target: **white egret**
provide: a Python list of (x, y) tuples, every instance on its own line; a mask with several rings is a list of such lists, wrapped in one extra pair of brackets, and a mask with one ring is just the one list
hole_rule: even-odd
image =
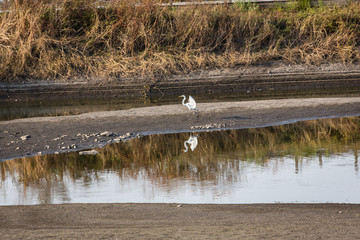
[(188, 151), (188, 148), (187, 144), (190, 144), (190, 148), (193, 152), (194, 150), (197, 146), (198, 145), (198, 141), (197, 136), (190, 136), (188, 140), (184, 142), (184, 145), (186, 149), (183, 151), (186, 152)]
[(197, 112), (198, 110), (196, 107), (196, 103), (194, 99), (189, 95), (189, 98), (187, 103), (185, 103), (186, 97), (185, 95), (182, 95), (178, 97), (183, 97), (182, 105), (183, 103), (183, 105), (188, 107), (189, 111), (194, 110)]

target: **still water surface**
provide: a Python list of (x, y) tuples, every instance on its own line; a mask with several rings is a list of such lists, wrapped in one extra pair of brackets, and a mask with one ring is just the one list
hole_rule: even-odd
[(360, 117), (315, 120), (280, 126), (262, 128), (208, 132), (154, 135), (106, 146), (96, 155), (82, 155), (75, 153), (41, 156), (11, 160), (0, 163), (0, 205), (76, 203), (122, 203), (126, 202), (149, 203), (272, 203), (280, 202), (287, 203), (324, 203), (328, 202), (339, 203), (360, 203), (360, 178), (358, 162), (358, 156), (360, 152)]
[[(138, 97), (114, 98), (97, 98), (91, 95), (91, 98), (75, 99), (49, 99), (37, 101), (14, 101), (16, 100), (0, 102), (0, 121), (10, 120), (20, 118), (48, 116), (74, 115), (83, 113), (99, 111), (104, 111), (123, 110), (132, 108), (173, 104), (177, 104), (181, 103), (181, 99), (176, 96)], [(318, 97), (324, 97), (359, 96), (360, 89), (356, 88), (343, 88), (341, 89), (333, 89), (330, 91), (326, 89), (321, 89), (301, 91), (288, 91), (284, 92), (280, 91), (258, 91), (242, 93), (213, 94), (193, 95), (197, 102), (243, 101), (248, 100), (280, 99), (285, 98)]]

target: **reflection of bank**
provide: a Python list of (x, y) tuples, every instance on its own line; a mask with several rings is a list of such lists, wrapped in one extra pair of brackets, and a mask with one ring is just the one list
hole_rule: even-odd
[(193, 152), (194, 150), (197, 146), (198, 145), (198, 141), (197, 136), (190, 136), (188, 140), (184, 142), (185, 149), (184, 152), (187, 152), (188, 151), (188, 147), (187, 144), (190, 144), (190, 148)]

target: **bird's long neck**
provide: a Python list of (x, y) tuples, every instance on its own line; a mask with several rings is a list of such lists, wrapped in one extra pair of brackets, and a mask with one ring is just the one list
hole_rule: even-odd
[(188, 151), (188, 146), (187, 145), (188, 141), (186, 141), (185, 140), (184, 145), (186, 149), (183, 151), (186, 152)]
[(183, 96), (182, 104), (185, 106), (185, 104), (186, 96)]

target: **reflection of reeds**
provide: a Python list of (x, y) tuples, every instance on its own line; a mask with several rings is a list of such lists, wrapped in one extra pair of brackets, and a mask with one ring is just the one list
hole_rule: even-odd
[(152, 135), (117, 144), (112, 144), (100, 149), (101, 153), (95, 156), (82, 156), (75, 153), (41, 156), (6, 161), (0, 163), (2, 181), (5, 181), (6, 175), (18, 176), (20, 181), (25, 185), (41, 181), (62, 180), (66, 173), (74, 180), (82, 178), (86, 181), (92, 178), (97, 178), (98, 171), (116, 171), (123, 178), (130, 177), (135, 179), (139, 171), (144, 170), (151, 178), (165, 180), (178, 177), (188, 177), (199, 180), (212, 179), (232, 169), (238, 170), (240, 161), (249, 161), (264, 165), (269, 159), (274, 157), (291, 156), (295, 158), (296, 165), (303, 157), (319, 155), (319, 158), (334, 153), (347, 151), (350, 144), (356, 155), (360, 139), (360, 117), (347, 118), (315, 120), (286, 125), (262, 128), (221, 131), (207, 133), (203, 132), (198, 133), (199, 144), (194, 152), (183, 153), (183, 142), (188, 139), (189, 133), (181, 134)]

